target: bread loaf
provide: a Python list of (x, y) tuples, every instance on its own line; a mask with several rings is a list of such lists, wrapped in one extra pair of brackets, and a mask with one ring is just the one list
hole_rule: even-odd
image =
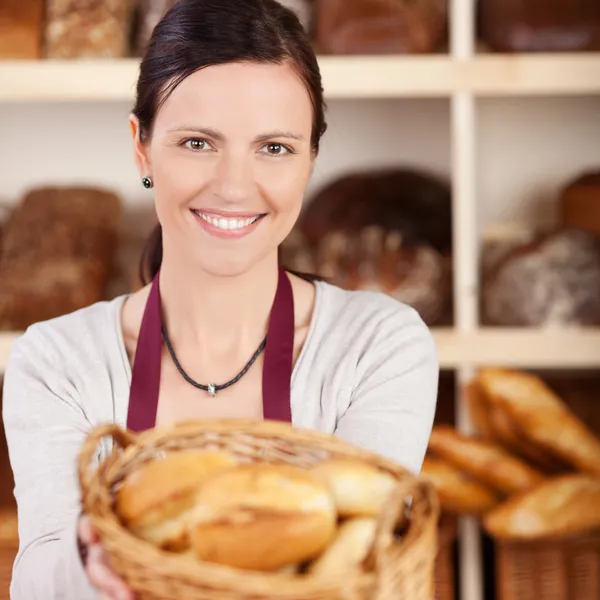
[(153, 460), (128, 476), (124, 481), (117, 495), (116, 508), (118, 514), (129, 529), (137, 536), (162, 548), (172, 550), (182, 550), (188, 547), (188, 520), (190, 511), (195, 505), (196, 496), (201, 485), (211, 476), (237, 464), (237, 460), (231, 455), (225, 452), (202, 450), (175, 451), (161, 460)]
[(382, 227), (386, 233), (393, 232), (400, 234), (404, 248), (412, 248), (424, 245), (432, 247), (443, 256), (450, 256), (452, 248), (451, 190), (448, 183), (429, 173), (406, 168), (385, 168), (365, 171), (342, 176), (327, 184), (312, 196), (301, 217), (299, 225), (309, 245), (316, 248), (327, 235), (335, 231), (346, 233), (352, 238), (369, 226)]
[(196, 498), (190, 526), (190, 542), (195, 555), (201, 560), (249, 570), (276, 571), (288, 565), (304, 562), (313, 559), (323, 552), (335, 536), (337, 516), (334, 500), (327, 488), (316, 477), (305, 470), (285, 465), (254, 464), (241, 466), (216, 475), (204, 483)]
[(423, 463), (421, 472), (422, 476), (430, 480), (438, 493), (442, 509), (446, 512), (456, 514), (471, 514), (476, 515), (485, 513), (500, 503), (497, 495), (491, 488), (468, 477), (459, 469), (451, 465), (447, 461), (431, 456), (426, 456)]
[(480, 0), (479, 5), (481, 39), (493, 50), (499, 52), (567, 52), (593, 50), (600, 50), (600, 4), (595, 0)]
[(0, 59), (37, 59), (41, 58), (44, 8), (44, 0), (1, 0), (0, 5)]
[(518, 457), (520, 457), (530, 464), (537, 470), (545, 474), (554, 474), (565, 472), (568, 468), (564, 461), (546, 451), (530, 441), (520, 429), (519, 425), (503, 407), (492, 403), (487, 397), (476, 377), (467, 387), (466, 398), (471, 416), (479, 433), (486, 439), (496, 442)]
[(338, 515), (343, 518), (352, 517), (374, 517), (378, 515), (384, 505), (398, 485), (396, 479), (390, 475), (365, 463), (347, 459), (330, 459), (320, 463), (311, 469), (311, 473), (327, 486), (334, 498)]
[(60, 59), (91, 58), (122, 58), (128, 56), (133, 14), (133, 0), (103, 0), (99, 2), (91, 2), (87, 0), (46, 0), (46, 11), (45, 52), (46, 57)]
[(600, 325), (600, 240), (592, 234), (577, 230), (565, 230), (541, 236), (530, 244), (521, 246), (510, 252), (485, 277), (483, 288), (483, 318), (489, 324), (513, 326), (562, 327), (577, 325)]
[(577, 474), (572, 474), (549, 480), (526, 492), (512, 497), (485, 516), (483, 521), (486, 531), (497, 538), (530, 539), (572, 535), (600, 528), (600, 478)]
[(0, 259), (0, 329), (22, 330), (35, 322), (56, 317), (89, 305), (102, 299), (111, 272), (121, 214), (121, 201), (115, 194), (103, 190), (88, 188), (39, 188), (28, 193), (12, 214), (6, 226), (3, 238), (3, 253)]
[(538, 378), (532, 375), (505, 369), (484, 368), (480, 371), (478, 377), (479, 384), (492, 405), (507, 413), (516, 424), (519, 434), (550, 456), (554, 456), (578, 469), (593, 474), (600, 475), (600, 441), (568, 408), (554, 392)]
[(567, 183), (561, 194), (560, 203), (562, 218), (562, 225), (567, 228), (585, 230), (600, 236), (600, 170), (586, 172)]
[(315, 0), (316, 21), (314, 38), (319, 52), (338, 54), (367, 54), (424, 53), (436, 51), (447, 40), (447, 17), (448, 11), (447, 0), (419, 0), (415, 2), (408, 2), (404, 0)]
[(335, 538), (325, 551), (309, 566), (308, 571), (311, 575), (333, 578), (342, 577), (364, 561), (373, 543), (377, 524), (376, 518), (354, 518), (343, 522), (339, 527)]
[(460, 434), (453, 428), (449, 426), (435, 426), (429, 439), (429, 450), (436, 455), (446, 460), (477, 480), (485, 483), (506, 495), (523, 491), (529, 489), (542, 482), (544, 478), (542, 474), (509, 453), (496, 443), (470, 438)]

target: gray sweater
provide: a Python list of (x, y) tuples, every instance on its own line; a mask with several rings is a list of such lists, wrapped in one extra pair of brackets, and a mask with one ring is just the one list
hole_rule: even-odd
[[(11, 590), (11, 600), (85, 600), (97, 598), (81, 567), (75, 545), (75, 527), (80, 508), (75, 459), (87, 433), (97, 424), (115, 422), (125, 427), (131, 374), (120, 326), (120, 310), (125, 297), (119, 297), (112, 301), (99, 303), (69, 315), (32, 326), (15, 342), (4, 378), (3, 418), (15, 480), (15, 494), (18, 505), (20, 546), (14, 569)], [(421, 468), (434, 417), (438, 380), (438, 362), (433, 337), (414, 310), (382, 294), (371, 292), (349, 292), (325, 283), (317, 283), (316, 303), (308, 335), (293, 371), (291, 393), (293, 425), (332, 433), (348, 441), (392, 458), (416, 474)], [(100, 459), (111, 449), (107, 444), (100, 453)]]

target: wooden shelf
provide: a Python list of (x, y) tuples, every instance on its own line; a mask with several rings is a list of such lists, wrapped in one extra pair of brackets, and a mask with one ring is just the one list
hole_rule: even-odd
[[(410, 97), (449, 97), (458, 92), (468, 92), (479, 96), (600, 94), (600, 53), (580, 54), (497, 55), (491, 54), (478, 54), (469, 59), (458, 60), (446, 55), (406, 56), (321, 57), (320, 62), (327, 99), (356, 99)], [(42, 60), (38, 61), (0, 61), (0, 102), (42, 101), (132, 101), (139, 64), (134, 58), (125, 60), (69, 61)]]
[[(449, 328), (438, 328), (433, 330), (437, 345), (440, 364), (442, 369), (456, 369), (469, 365), (475, 367), (486, 365), (531, 369), (600, 368), (600, 328), (558, 331), (541, 331), (525, 329), (501, 328), (484, 328), (468, 332), (462, 332)], [(0, 373), (5, 368), (13, 341), (20, 333), (2, 332), (0, 336)]]

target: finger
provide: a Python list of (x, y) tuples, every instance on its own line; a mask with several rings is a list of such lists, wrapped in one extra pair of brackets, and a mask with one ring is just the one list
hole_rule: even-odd
[(78, 532), (80, 537), (83, 542), (89, 545), (94, 543), (98, 541), (98, 535), (88, 515), (82, 515), (80, 518)]
[(90, 548), (87, 571), (91, 583), (105, 594), (112, 600), (134, 600), (133, 594), (123, 581), (110, 569), (106, 562), (105, 556), (101, 547), (93, 544)]

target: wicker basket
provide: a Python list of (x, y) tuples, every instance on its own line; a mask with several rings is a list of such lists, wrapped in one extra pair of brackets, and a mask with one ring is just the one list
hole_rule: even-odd
[[(102, 540), (114, 568), (136, 593), (138, 600), (321, 600), (432, 600), (434, 565), (436, 555), (438, 507), (436, 496), (430, 484), (413, 477), (396, 464), (321, 433), (296, 429), (285, 423), (261, 421), (222, 420), (189, 422), (166, 429), (150, 430), (136, 436), (114, 425), (101, 426), (91, 433), (82, 449), (79, 461), (79, 474), (84, 509), (90, 516)], [(119, 481), (142, 463), (160, 453), (190, 447), (224, 449), (249, 462), (287, 463), (306, 467), (329, 457), (345, 457), (361, 459), (394, 475), (399, 481), (398, 491), (380, 516), (375, 539), (363, 566), (340, 581), (318, 580), (307, 575), (287, 576), (247, 572), (172, 555), (135, 538), (121, 524), (113, 511), (113, 493)], [(411, 501), (407, 528), (398, 542), (384, 548), (382, 543), (406, 508), (409, 497)], [(115, 443), (111, 454), (95, 469), (90, 468), (91, 461), (96, 455), (99, 442), (108, 435)]]
[(600, 531), (567, 539), (530, 541), (496, 540), (496, 559), (498, 600), (598, 600), (600, 596)]

